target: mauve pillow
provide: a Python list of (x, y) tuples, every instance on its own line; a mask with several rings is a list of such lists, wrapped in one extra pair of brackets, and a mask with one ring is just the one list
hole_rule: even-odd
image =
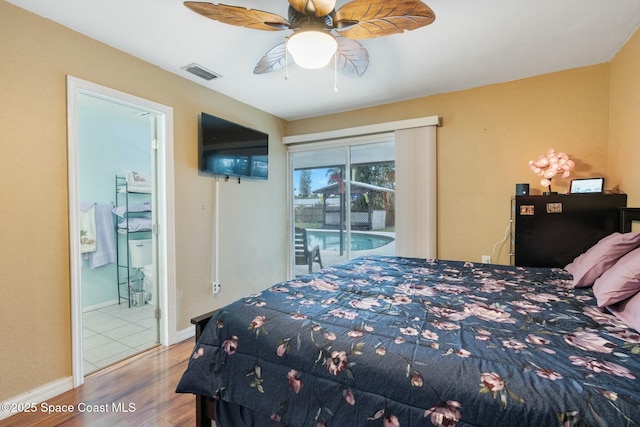
[(606, 308), (608, 310), (628, 325), (632, 327), (637, 331), (640, 332), (640, 293), (637, 293), (632, 297)]
[(573, 275), (573, 283), (574, 287), (587, 287), (592, 285), (596, 279), (624, 255), (640, 245), (640, 233), (620, 233), (616, 232), (602, 239), (584, 253), (575, 258), (574, 261), (566, 266), (564, 269)]
[(621, 258), (610, 268), (601, 275), (595, 282), (593, 286), (593, 292), (596, 298), (599, 307), (609, 306), (626, 299), (636, 294), (640, 289), (640, 247), (628, 253)]

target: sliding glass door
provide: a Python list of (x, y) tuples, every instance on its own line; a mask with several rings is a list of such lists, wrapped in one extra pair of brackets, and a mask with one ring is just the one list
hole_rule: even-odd
[(309, 144), (303, 147), (290, 147), (290, 167), (292, 187), (292, 270), (295, 276), (303, 275), (361, 255), (370, 254), (394, 255), (395, 251), (395, 206), (394, 201), (395, 177), (394, 144), (392, 134), (356, 141), (334, 142), (330, 144)]

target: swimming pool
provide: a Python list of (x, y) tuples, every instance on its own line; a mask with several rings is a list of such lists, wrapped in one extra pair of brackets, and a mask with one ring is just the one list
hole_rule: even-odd
[[(393, 237), (381, 235), (356, 232), (351, 232), (351, 250), (354, 251), (375, 249), (383, 246), (393, 241)], [(308, 242), (311, 247), (318, 245), (321, 250), (329, 250), (336, 251), (340, 250), (340, 236), (339, 231), (315, 230), (307, 230), (307, 234)], [(346, 232), (343, 236), (346, 238)]]

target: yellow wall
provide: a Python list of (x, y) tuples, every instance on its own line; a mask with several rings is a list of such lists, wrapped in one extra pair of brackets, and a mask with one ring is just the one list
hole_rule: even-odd
[[(280, 141), (285, 123), (279, 119), (209, 90), (0, 0), (0, 181), (3, 185), (0, 206), (0, 301), (0, 401), (48, 383), (71, 375), (70, 273), (68, 222), (66, 103), (66, 74), (173, 107), (174, 113), (176, 265), (177, 293), (177, 331), (190, 327), (189, 319), (248, 293), (253, 293), (286, 277), (286, 152)], [(269, 181), (220, 182), (221, 224), (220, 277), (224, 290), (215, 299), (210, 293), (214, 179), (197, 175), (197, 118), (202, 110), (270, 133), (271, 160)], [(257, 205), (261, 207), (259, 215), (255, 215)]]
[[(70, 315), (65, 78), (68, 74), (173, 107), (174, 112), (177, 285), (177, 330), (189, 327), (189, 318), (285, 278), (286, 237), (285, 148), (279, 144), (281, 136), (305, 133), (422, 116), (440, 115), (445, 125), (438, 130), (439, 253), (442, 258), (477, 260), (502, 238), (509, 216), (509, 202), (516, 182), (529, 182), (536, 191), (543, 190), (526, 163), (551, 147), (569, 152), (578, 162), (575, 176), (605, 175), (608, 188), (618, 184), (629, 194), (631, 206), (640, 204), (640, 174), (637, 164), (640, 104), (640, 35), (636, 34), (611, 64), (603, 64), (475, 89), (427, 97), (401, 103), (287, 123), (43, 19), (0, 0), (0, 178), (3, 185), (0, 209), (0, 259), (2, 307), (0, 314), (0, 401), (71, 374), (70, 345)], [(271, 133), (269, 182), (221, 183), (221, 278), (225, 291), (215, 300), (209, 293), (214, 181), (196, 175), (197, 114), (203, 110)], [(564, 192), (569, 181), (563, 180), (553, 188)], [(506, 263), (506, 247), (499, 260)]]
[[(528, 161), (536, 158), (550, 147), (569, 153), (578, 162), (573, 175), (577, 177), (607, 176), (608, 103), (609, 65), (603, 64), (473, 89), (427, 97), (415, 100), (288, 123), (287, 135), (327, 130), (349, 126), (435, 115), (442, 117), (443, 126), (438, 129), (438, 253), (441, 258), (480, 261), (482, 254), (492, 254), (494, 244), (502, 240), (509, 223), (510, 198), (515, 193), (515, 183), (531, 183), (532, 194), (545, 191), (538, 178), (528, 167)], [(492, 260), (508, 264), (508, 240), (500, 252), (498, 244)], [(552, 190), (563, 192), (567, 190), (570, 179), (555, 179)], [(608, 186), (619, 182), (608, 180)]]
[(628, 193), (628, 206), (640, 207), (640, 132), (640, 31), (638, 31), (627, 43), (611, 62), (610, 107), (609, 120), (610, 124), (609, 145), (608, 149), (609, 155), (608, 171), (614, 182), (618, 182), (624, 192)]

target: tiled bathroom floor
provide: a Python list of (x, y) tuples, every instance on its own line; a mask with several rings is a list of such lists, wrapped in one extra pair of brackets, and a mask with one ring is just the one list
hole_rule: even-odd
[(157, 345), (157, 322), (153, 315), (154, 307), (150, 305), (128, 308), (127, 304), (117, 304), (83, 313), (83, 337), (84, 371), (86, 375)]

